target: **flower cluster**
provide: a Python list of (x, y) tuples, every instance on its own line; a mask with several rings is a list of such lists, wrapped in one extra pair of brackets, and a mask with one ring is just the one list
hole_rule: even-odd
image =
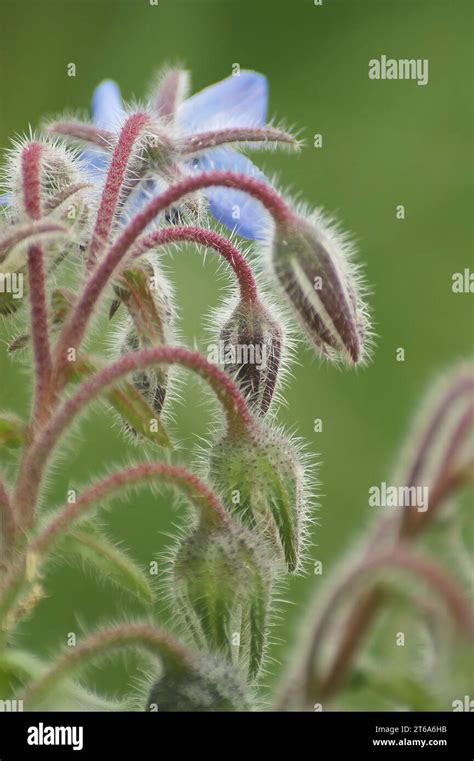
[[(311, 214), (284, 198), (242, 151), (259, 148), (301, 148), (295, 136), (267, 122), (267, 81), (262, 75), (246, 70), (187, 99), (187, 72), (167, 69), (145, 107), (125, 107), (116, 84), (106, 80), (94, 92), (91, 122), (65, 118), (44, 125), (44, 134), (16, 142), (6, 160), (0, 241), (0, 273), (4, 282), (22, 281), (27, 299), (18, 299), (5, 287), (0, 295), (0, 310), (9, 328), (9, 353), (34, 369), (34, 402), (29, 421), (7, 412), (0, 414), (0, 445), (12, 454), (12, 465), (0, 480), (0, 673), (8, 673), (12, 691), (19, 689), (29, 708), (127, 708), (89, 693), (72, 678), (86, 661), (116, 648), (133, 646), (158, 657), (162, 666), (158, 678), (154, 666), (141, 707), (150, 710), (250, 710), (257, 705), (256, 689), (265, 666), (276, 591), (286, 576), (303, 570), (313, 495), (311, 468), (298, 443), (275, 423), (275, 406), (289, 344), (283, 310), (315, 351), (327, 359), (357, 366), (367, 355), (371, 335), (361, 281), (348, 240), (318, 212)], [(95, 513), (111, 499), (154, 484), (168, 485), (182, 494), (191, 509), (183, 531), (172, 550), (167, 586), (178, 638), (158, 626), (141, 622), (107, 625), (52, 662), (30, 670), (13, 645), (15, 630), (44, 596), (47, 561), (64, 553), (88, 559), (125, 589), (139, 596), (153, 618), (155, 591), (146, 573), (120, 548), (113, 545), (100, 529)], [(160, 267), (162, 254), (183, 241), (224, 258), (236, 282), (235, 296), (224, 318), (217, 318), (216, 342), (222, 350), (214, 361), (176, 342), (177, 309), (172, 286)], [(92, 483), (44, 517), (40, 515), (49, 472), (62, 443), (92, 402), (101, 398), (146, 456), (141, 462), (123, 467)], [(221, 406), (223, 424), (205, 453), (200, 477), (162, 453), (174, 447), (166, 413), (173, 402), (176, 365), (206, 381)], [(402, 536), (419, 532), (417, 521), (408, 518)], [(242, 250), (242, 237), (252, 241), (252, 259)], [(111, 333), (114, 341), (114, 360), (106, 359)], [(449, 586), (448, 601), (458, 600)], [(90, 349), (94, 326), (94, 354)]]

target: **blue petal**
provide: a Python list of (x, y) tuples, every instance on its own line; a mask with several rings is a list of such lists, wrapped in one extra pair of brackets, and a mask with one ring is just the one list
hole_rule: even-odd
[(137, 188), (136, 187), (127, 200), (124, 212), (123, 219), (125, 221), (129, 220), (143, 209), (152, 198), (166, 189), (166, 184), (158, 178), (148, 179), (140, 182)]
[(91, 181), (101, 184), (103, 182), (107, 168), (109, 159), (104, 153), (98, 149), (85, 149), (81, 155), (81, 158), (87, 174), (88, 174)]
[[(211, 213), (218, 221), (242, 236), (253, 240), (264, 238), (270, 217), (260, 202), (243, 192), (229, 188), (213, 187), (205, 190)], [(234, 171), (254, 177), (268, 183), (264, 174), (246, 157), (229, 148), (217, 148), (207, 151), (194, 159), (192, 166), (196, 171), (221, 170)]]
[(11, 193), (6, 193), (1, 195), (0, 196), (0, 206), (10, 206), (13, 202), (13, 197)]
[[(123, 104), (119, 87), (113, 80), (105, 80), (96, 87), (92, 99), (92, 111), (93, 123), (100, 128), (114, 132), (118, 131), (123, 118)], [(108, 163), (108, 159), (104, 152), (90, 147), (81, 154), (88, 173), (93, 181), (99, 182), (103, 179)]]
[(231, 76), (217, 83), (206, 88), (185, 101), (179, 108), (177, 114), (178, 123), (189, 132), (201, 131), (216, 128), (228, 127), (263, 126), (267, 120), (268, 90), (267, 78), (263, 75), (252, 71), (241, 71), (239, 76)]
[(119, 87), (113, 80), (105, 80), (98, 85), (94, 92), (92, 100), (92, 115), (94, 124), (100, 128), (112, 131), (116, 131), (120, 125), (123, 115), (123, 104)]

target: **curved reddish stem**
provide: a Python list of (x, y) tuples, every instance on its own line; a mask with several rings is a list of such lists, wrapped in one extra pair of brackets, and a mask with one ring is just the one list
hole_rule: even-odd
[(43, 554), (61, 535), (71, 528), (72, 524), (86, 514), (100, 502), (131, 486), (138, 486), (155, 480), (162, 481), (183, 491), (199, 511), (205, 522), (218, 522), (222, 524), (230, 524), (230, 518), (216, 494), (210, 489), (196, 476), (183, 467), (160, 463), (142, 463), (142, 464), (116, 472), (88, 489), (72, 504), (68, 504), (58, 510), (48, 524), (31, 544), (30, 551), (34, 553)]
[(138, 241), (133, 250), (133, 257), (138, 257), (146, 251), (162, 245), (183, 241), (189, 241), (213, 249), (223, 257), (231, 266), (238, 280), (242, 300), (252, 302), (258, 298), (257, 285), (252, 270), (245, 258), (240, 252), (228, 239), (214, 231), (194, 226), (170, 226), (156, 231)]
[[(454, 580), (446, 574), (445, 570), (430, 559), (417, 555), (402, 547), (398, 547), (384, 554), (365, 560), (353, 572), (346, 585), (341, 585), (322, 619), (309, 656), (313, 662), (320, 640), (327, 630), (329, 621), (334, 615), (337, 602), (346, 592), (349, 587), (368, 571), (386, 567), (409, 571), (422, 579), (444, 598), (445, 603), (460, 630), (472, 638), (474, 634), (474, 626), (470, 608)], [(356, 618), (351, 620), (342, 640), (337, 656), (320, 685), (320, 697), (330, 695), (340, 682), (348, 668), (361, 637), (360, 618), (356, 612)], [(369, 621), (378, 609), (381, 599), (376, 602), (374, 597), (370, 608)]]
[(85, 406), (104, 391), (108, 387), (134, 371), (141, 370), (156, 364), (179, 364), (193, 371), (205, 379), (212, 388), (224, 408), (229, 432), (239, 435), (252, 433), (255, 428), (255, 423), (244, 398), (230, 377), (198, 353), (179, 347), (161, 346), (129, 353), (82, 383), (76, 393), (66, 401), (42, 430), (23, 459), (17, 479), (14, 503), (21, 526), (27, 527), (31, 525), (44, 468), (61, 436)]
[(146, 126), (150, 121), (149, 114), (138, 112), (131, 115), (126, 121), (120, 133), (117, 144), (114, 150), (102, 195), (92, 239), (87, 264), (90, 269), (97, 260), (98, 255), (103, 248), (107, 244), (131, 156), (137, 141)]
[(353, 609), (337, 646), (336, 654), (323, 677), (315, 673), (315, 663), (325, 641), (332, 630), (331, 625), (340, 608), (341, 602), (369, 572), (382, 570), (386, 568), (405, 570), (421, 578), (436, 592), (440, 594), (460, 630), (472, 638), (474, 634), (474, 625), (470, 608), (454, 580), (446, 574), (445, 570), (430, 559), (413, 553), (407, 547), (399, 546), (366, 558), (352, 569), (336, 587), (318, 617), (313, 629), (310, 643), (299, 674), (280, 695), (277, 702), (277, 709), (282, 710), (290, 703), (294, 693), (303, 687), (305, 700), (311, 702), (330, 697), (340, 684), (349, 669), (356, 651), (384, 600), (384, 596), (376, 586), (363, 597)]
[(448, 484), (452, 475), (456, 476), (456, 458), (473, 426), (474, 420), (474, 404), (470, 403), (464, 411), (453, 430), (447, 449), (440, 463), (436, 479), (430, 490), (428, 509), (425, 513), (419, 513), (412, 508), (407, 509), (403, 514), (400, 527), (400, 538), (404, 539), (419, 532), (426, 523), (431, 522), (439, 508), (446, 484)]
[(7, 235), (0, 239), (0, 262), (7, 258), (9, 251), (16, 245), (20, 243), (27, 244), (29, 238), (37, 239), (38, 237), (60, 233), (64, 234), (68, 231), (64, 226), (56, 222), (41, 221), (37, 222), (30, 222), (20, 225), (15, 225)]
[(154, 107), (159, 116), (164, 119), (173, 120), (186, 88), (187, 72), (180, 69), (173, 69), (168, 71), (159, 86), (154, 99)]
[(92, 144), (104, 150), (109, 150), (114, 141), (115, 137), (115, 133), (98, 127), (97, 126), (73, 120), (55, 122), (48, 127), (48, 131), (56, 134), (61, 135)]
[[(44, 253), (40, 245), (31, 245), (28, 250), (28, 257), (29, 291), (31, 310), (31, 327), (36, 370), (36, 379), (35, 400), (33, 418), (37, 424), (47, 417), (50, 404), (52, 365), (49, 339), (48, 316), (44, 262)], [(21, 161), (24, 205), (27, 216), (33, 221), (38, 221), (41, 216), (41, 162), (43, 151), (43, 145), (32, 141), (22, 150)]]
[(171, 666), (175, 672), (179, 670), (192, 671), (194, 667), (192, 653), (172, 637), (168, 632), (156, 628), (146, 623), (124, 623), (111, 628), (102, 630), (87, 637), (75, 647), (67, 649), (45, 673), (35, 682), (28, 686), (24, 694), (24, 700), (30, 708), (45, 697), (63, 678), (80, 666), (115, 649), (128, 646), (139, 647), (159, 656), (164, 662), (166, 666)]
[(25, 211), (28, 218), (32, 220), (39, 220), (41, 213), (41, 162), (43, 151), (43, 147), (40, 143), (32, 142), (26, 145), (23, 150), (21, 156), (21, 166), (22, 180), (23, 200)]
[(186, 178), (176, 183), (161, 194), (150, 201), (130, 222), (94, 271), (86, 283), (75, 307), (58, 340), (55, 353), (55, 379), (58, 386), (61, 382), (61, 372), (67, 360), (68, 349), (78, 350), (88, 324), (101, 293), (109, 282), (112, 275), (138, 237), (155, 218), (160, 213), (186, 195), (202, 188), (213, 186), (231, 187), (245, 192), (259, 200), (273, 216), (276, 223), (283, 227), (290, 223), (294, 216), (279, 194), (265, 183), (243, 174), (221, 171), (210, 171)]
[(81, 519), (102, 502), (110, 498), (116, 493), (120, 494), (130, 486), (139, 487), (156, 480), (166, 483), (176, 488), (186, 495), (199, 514), (201, 523), (210, 529), (214, 526), (228, 527), (232, 521), (216, 494), (194, 474), (182, 467), (161, 463), (141, 463), (139, 465), (118, 471), (84, 491), (75, 503), (67, 504), (56, 511), (45, 526), (9, 570), (7, 577), (3, 579), (0, 591), (0, 611), (5, 602), (4, 612), (10, 609), (22, 592), (23, 584), (26, 579), (26, 570), (28, 557), (35, 557), (35, 572), (39, 572), (42, 561), (60, 537), (70, 530), (75, 522)]
[(472, 398), (474, 391), (474, 376), (469, 372), (463, 370), (458, 377), (448, 388), (440, 400), (429, 421), (418, 445), (417, 449), (417, 453), (411, 465), (407, 476), (403, 482), (410, 486), (418, 483), (429, 452), (431, 447), (434, 442), (448, 411), (452, 406), (456, 402), (465, 395), (467, 399)]
[(294, 148), (298, 148), (298, 141), (290, 134), (280, 129), (272, 127), (254, 128), (233, 127), (213, 130), (196, 134), (184, 139), (183, 144), (181, 149), (183, 154), (191, 154), (225, 144), (240, 142), (282, 143)]

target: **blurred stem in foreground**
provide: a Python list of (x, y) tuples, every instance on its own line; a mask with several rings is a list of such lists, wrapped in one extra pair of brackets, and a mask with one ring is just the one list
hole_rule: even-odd
[[(473, 391), (474, 387), (474, 368), (466, 363), (456, 368), (434, 393), (422, 410), (399, 467), (404, 488), (415, 488), (423, 484), (429, 488), (429, 500), (426, 511), (420, 513), (413, 504), (404, 507), (400, 519), (389, 518), (378, 523), (362, 554), (362, 560), (350, 565), (340, 582), (332, 589), (323, 607), (318, 605), (314, 614), (305, 651), (297, 668), (282, 685), (275, 706), (281, 711), (291, 706), (306, 707), (333, 697), (345, 682), (354, 660), (376, 619), (390, 600), (390, 595), (380, 579), (370, 582), (367, 588), (357, 595), (346, 616), (341, 636), (331, 625), (335, 614), (357, 579), (386, 565), (408, 570), (426, 582), (442, 595), (453, 618), (467, 637), (472, 640), (474, 633), (470, 608), (456, 584), (443, 569), (410, 550), (408, 544), (427, 528), (448, 498), (473, 478), (472, 436), (474, 417)], [(323, 667), (321, 652), (326, 644), (334, 639), (338, 642), (329, 664)]]

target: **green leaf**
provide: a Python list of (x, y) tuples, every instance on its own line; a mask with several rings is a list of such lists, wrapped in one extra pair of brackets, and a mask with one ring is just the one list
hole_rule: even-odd
[(152, 603), (154, 599), (154, 592), (149, 578), (145, 573), (125, 551), (118, 547), (112, 542), (98, 529), (89, 524), (82, 524), (81, 528), (73, 530), (62, 540), (60, 549), (67, 555), (74, 554), (93, 566), (110, 581), (117, 584), (123, 589), (135, 595), (145, 603)]
[(0, 445), (4, 446), (9, 449), (16, 449), (20, 448), (25, 444), (26, 438), (26, 431), (27, 427), (25, 422), (15, 414), (7, 412), (0, 412)]
[[(111, 405), (120, 415), (131, 429), (148, 440), (161, 447), (174, 448), (169, 434), (161, 419), (145, 398), (140, 393), (129, 381), (123, 381), (103, 394)], [(77, 383), (97, 372), (102, 365), (99, 359), (88, 357), (78, 358), (76, 362), (69, 363), (69, 380), (73, 383)]]

